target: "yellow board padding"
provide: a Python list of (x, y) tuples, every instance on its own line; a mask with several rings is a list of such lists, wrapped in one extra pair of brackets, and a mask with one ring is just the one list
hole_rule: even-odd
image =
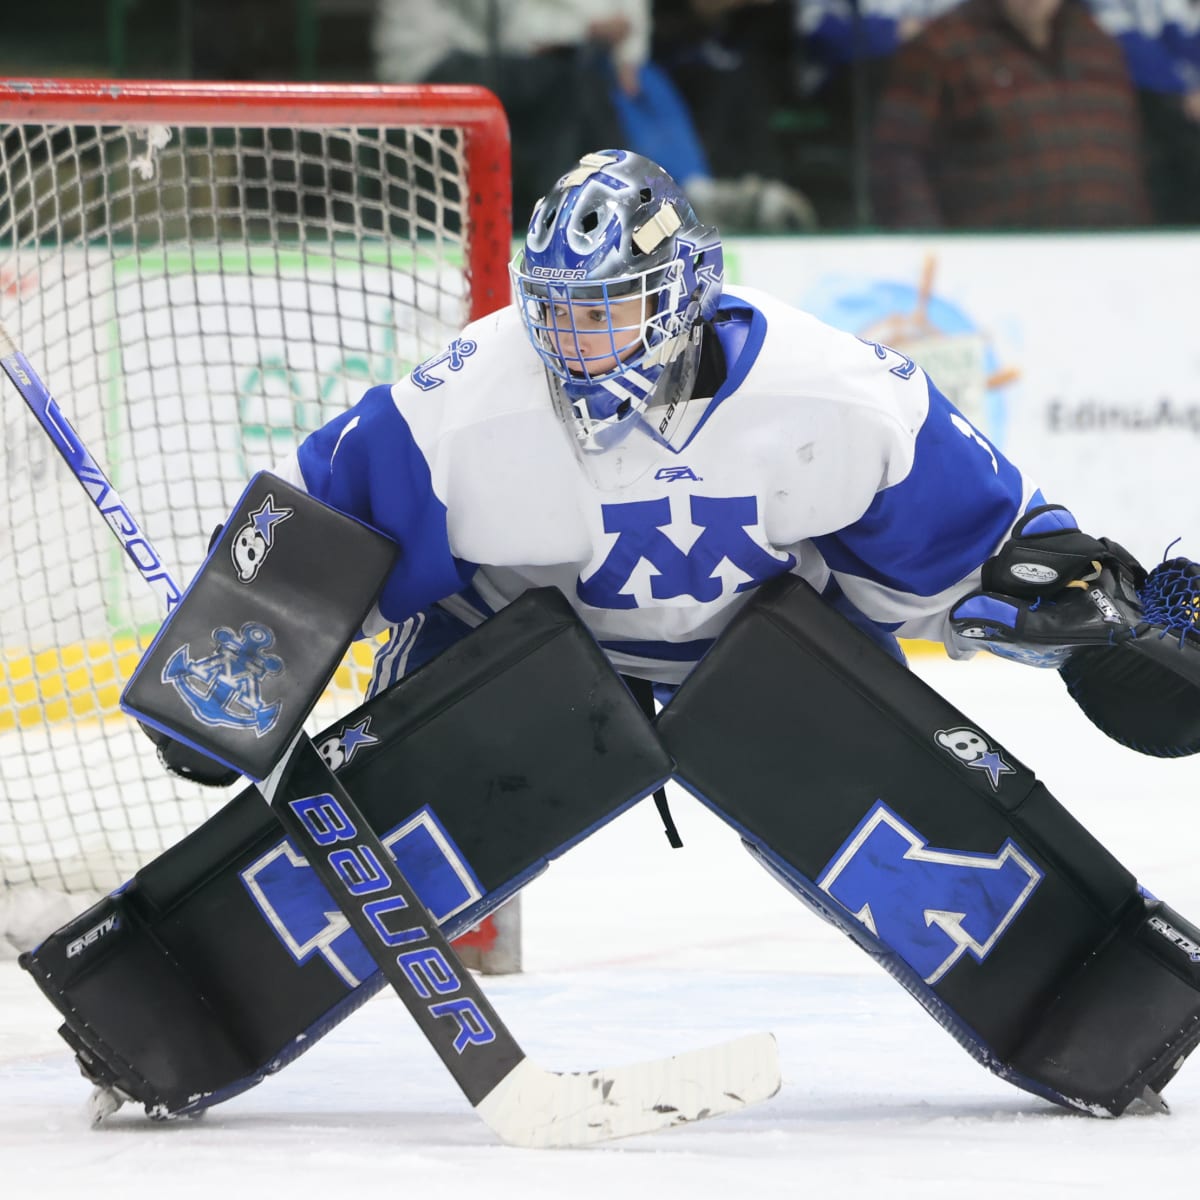
[(908, 659), (917, 658), (949, 658), (942, 642), (916, 639), (898, 639), (902, 650)]
[[(120, 715), (119, 696), (151, 640), (128, 637), (107, 641), (92, 641), (37, 651), (4, 651), (0, 658), (0, 733), (34, 729), (87, 719), (103, 719)], [(327, 692), (345, 695), (357, 706), (369, 681), (378, 640), (355, 642), (338, 668)]]
[[(104, 719), (120, 715), (119, 696), (150, 641), (125, 637), (106, 642), (95, 641), (35, 652), (4, 652), (0, 660), (0, 733), (33, 729), (86, 719)], [(352, 707), (360, 701), (370, 680), (374, 655), (385, 634), (376, 639), (354, 643), (338, 668), (326, 695), (333, 693), (347, 697)], [(941, 643), (905, 639), (900, 642), (907, 658), (946, 656)]]

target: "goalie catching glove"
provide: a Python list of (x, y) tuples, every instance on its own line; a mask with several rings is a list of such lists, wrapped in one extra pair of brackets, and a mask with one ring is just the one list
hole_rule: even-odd
[(1069, 512), (1060, 506), (1042, 506), (1023, 516), (1000, 552), (983, 566), (982, 588), (962, 598), (950, 612), (954, 642), (962, 649), (983, 649), (1036, 666), (1057, 668), (1076, 702), (1093, 723), (1114, 740), (1146, 754), (1169, 758), (1200, 752), (1200, 565), (1182, 557), (1165, 561), (1147, 573), (1124, 548), (1108, 539), (1093, 539), (1076, 528)]

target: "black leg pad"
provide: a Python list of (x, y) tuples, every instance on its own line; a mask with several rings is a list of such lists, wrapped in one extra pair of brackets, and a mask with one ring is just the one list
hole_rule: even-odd
[(1010, 1081), (1060, 1103), (1090, 1111), (1120, 1112), (1148, 1086), (1155, 1093), (1196, 1043), (1200, 1004), (1200, 975), (1190, 950), (1200, 938), (1193, 927), (1146, 900), (1132, 875), (1081, 826), (1014, 755), (826, 605), (801, 580), (786, 577), (761, 589), (692, 674), (658, 720), (659, 733), (677, 763), (677, 778), (740, 832), (750, 849), (784, 884), (871, 953), (981, 1062)]
[[(462, 932), (546, 867), (548, 861), (664, 783), (674, 766), (635, 700), (558, 591), (531, 591), (446, 652), (314, 739), (423, 900), (451, 936)], [(292, 851), (270, 811), (249, 788), (193, 833), (140, 871), (126, 887), (54, 934), (20, 960), (65, 1019), (63, 1032), (88, 1076), (143, 1102), (152, 1116), (194, 1111), (235, 1095), (291, 1061), (383, 985), (379, 969), (306, 863)]]

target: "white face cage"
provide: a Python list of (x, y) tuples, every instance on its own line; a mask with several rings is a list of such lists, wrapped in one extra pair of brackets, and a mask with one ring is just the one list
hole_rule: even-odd
[(510, 267), (514, 293), (530, 338), (549, 370), (559, 378), (594, 382), (623, 372), (632, 357), (649, 352), (678, 333), (682, 323), (676, 310), (681, 284), (682, 263), (675, 261), (649, 271), (603, 281), (550, 280), (522, 271), (523, 254), (519, 252)]
[(545, 268), (525, 272), (523, 252), (519, 252), (510, 265), (514, 296), (532, 345), (558, 386), (557, 391), (570, 406), (576, 422), (576, 434), (586, 449), (604, 449), (625, 434), (628, 422), (652, 402), (664, 368), (677, 357), (686, 344), (692, 321), (682, 303), (683, 263), (678, 260), (641, 272), (606, 280), (552, 278)]

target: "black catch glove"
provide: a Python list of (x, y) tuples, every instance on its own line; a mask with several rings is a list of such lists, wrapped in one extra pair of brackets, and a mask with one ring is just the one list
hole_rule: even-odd
[(1130, 553), (1113, 541), (1084, 534), (1075, 526), (1073, 516), (1062, 506), (1048, 505), (1031, 510), (1017, 523), (1009, 540), (982, 566), (982, 588), (963, 597), (951, 610), (950, 621), (956, 642), (962, 649), (987, 649), (999, 655), (1043, 667), (1060, 667), (1077, 647), (1110, 643), (1140, 612), (1137, 593), (1147, 574)]
[[(1138, 587), (1136, 608), (1131, 604), (1126, 612), (1131, 624), (1127, 636), (1115, 636), (1110, 646), (1083, 646), (1068, 656), (1059, 670), (1071, 696), (1094, 724), (1113, 739), (1139, 752), (1158, 757), (1177, 757), (1200, 752), (1200, 563), (1177, 557), (1157, 565)], [(1113, 602), (1125, 611), (1125, 601), (1117, 597)]]
[(1140, 586), (1147, 573), (1124, 548), (1108, 539), (1098, 539), (1079, 531), (1070, 512), (1061, 505), (1044, 505), (1029, 511), (1016, 524), (1011, 535), (997, 554), (985, 563), (982, 570), (982, 590), (1020, 599), (1050, 598), (1072, 585), (1079, 586), (1097, 578), (1103, 566), (1119, 567), (1129, 572), (1135, 586)]
[(1109, 539), (1092, 539), (1065, 522), (1066, 510), (1049, 506), (1030, 512), (983, 571), (984, 588), (961, 599), (951, 611), (950, 621), (958, 646), (980, 648), (1034, 665), (1058, 668), (1072, 698), (1095, 725), (1119, 743), (1151, 756), (1171, 757), (1200, 753), (1200, 565), (1182, 557), (1165, 561), (1147, 573), (1127, 551)]
[(157, 756), (160, 763), (168, 772), (182, 778), (205, 786), (225, 788), (231, 786), (241, 777), (239, 772), (139, 721), (138, 725), (157, 747)]

